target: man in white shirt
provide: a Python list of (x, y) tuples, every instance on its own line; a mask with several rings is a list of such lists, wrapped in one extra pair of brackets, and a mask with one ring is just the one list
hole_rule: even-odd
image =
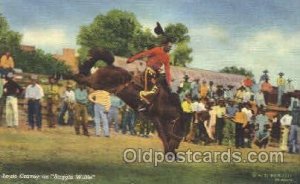
[(266, 105), (263, 92), (261, 90), (257, 93), (256, 93), (254, 98), (255, 98), (256, 105), (259, 107), (263, 106), (264, 108)]
[(72, 90), (72, 86), (71, 84), (67, 84), (66, 89), (67, 90), (63, 93), (62, 98), (63, 101), (62, 104), (58, 117), (58, 123), (59, 125), (63, 125), (65, 124), (64, 120), (64, 116), (67, 111), (68, 111), (68, 117), (67, 124), (71, 126), (74, 122), (74, 119), (75, 95), (74, 91)]
[(292, 115), (291, 117), (290, 113), (288, 113), (284, 115), (280, 120), (281, 126), (290, 126), (292, 121)]
[(29, 125), (31, 129), (34, 129), (35, 125), (37, 126), (38, 130), (41, 130), (42, 124), (41, 106), (41, 102), (40, 101), (44, 96), (44, 92), (41, 86), (38, 84), (37, 83), (38, 76), (34, 75), (32, 75), (31, 78), (31, 84), (27, 86), (26, 90), (25, 91), (25, 98), (27, 99), (28, 105), (28, 119)]

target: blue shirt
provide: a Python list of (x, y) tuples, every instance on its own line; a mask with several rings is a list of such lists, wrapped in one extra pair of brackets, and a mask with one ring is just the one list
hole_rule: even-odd
[(111, 95), (111, 99), (110, 97), (111, 101), (111, 107), (122, 108), (120, 107), (124, 106), (124, 102), (119, 98), (117, 96)]
[(227, 114), (230, 118), (234, 117), (236, 113), (238, 110), (237, 106), (236, 105), (230, 106), (229, 104), (226, 108)]
[(256, 116), (256, 122), (259, 126), (259, 131), (263, 131), (265, 125), (268, 124), (268, 117), (266, 115), (260, 114)]
[(81, 104), (87, 104), (88, 102), (88, 97), (87, 90), (85, 89), (82, 90), (78, 88), (76, 88), (75, 91), (75, 96), (76, 102), (80, 103)]
[(257, 131), (256, 133), (256, 137), (259, 141), (260, 140), (264, 138), (271, 136), (270, 135), (269, 131)]

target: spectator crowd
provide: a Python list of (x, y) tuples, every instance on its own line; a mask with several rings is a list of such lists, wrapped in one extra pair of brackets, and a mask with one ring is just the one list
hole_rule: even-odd
[[(271, 102), (270, 97), (275, 88), (269, 82), (268, 70), (264, 70), (258, 84), (249, 76), (245, 77), (240, 86), (216, 84), (212, 81), (196, 79), (191, 80), (187, 74), (179, 83), (173, 82), (172, 91), (177, 93), (181, 101), (185, 126), (185, 132), (184, 141), (199, 144), (233, 145), (237, 148), (251, 148), (254, 144), (260, 148), (266, 148), (271, 142), (278, 143), (281, 150), (293, 153), (299, 152), (300, 118), (300, 105), (299, 100), (291, 95), (295, 90), (291, 79), (285, 80), (283, 72), (279, 73), (276, 82), (277, 88), (277, 102), (273, 105), (279, 108), (286, 107), (283, 111), (279, 110), (273, 115), (268, 114)], [(42, 123), (46, 121), (49, 128), (54, 128), (58, 126), (73, 126), (76, 135), (91, 136), (90, 130), (95, 129), (95, 136), (110, 137), (111, 127), (116, 132), (147, 137), (154, 133), (154, 126), (149, 120), (145, 119), (127, 105), (118, 97), (101, 90), (94, 90), (82, 85), (68, 82), (63, 85), (54, 77), (50, 77), (46, 83), (42, 84), (36, 74), (31, 76), (29, 85), (22, 87), (17, 83), (13, 70), (14, 63), (10, 53), (6, 53), (1, 59), (0, 66), (0, 123), (5, 115), (5, 123), (1, 125), (10, 128), (19, 126), (18, 100), (24, 97), (27, 105), (27, 123), (30, 130), (42, 130)], [(283, 100), (283, 96), (288, 96), (287, 100)]]

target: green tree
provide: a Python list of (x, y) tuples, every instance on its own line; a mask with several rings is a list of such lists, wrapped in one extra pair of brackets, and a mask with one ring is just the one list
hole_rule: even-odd
[(165, 28), (165, 33), (167, 37), (171, 38), (174, 43), (189, 42), (190, 40), (190, 36), (188, 34), (188, 29), (184, 24), (180, 23), (175, 23), (177, 24), (168, 24)]
[(117, 10), (113, 10), (104, 15), (98, 15), (90, 25), (81, 27), (80, 32), (77, 38), (78, 44), (82, 46), (87, 48), (98, 47), (102, 47), (111, 50), (115, 54), (121, 56), (130, 56), (131, 52), (135, 50), (132, 41), (135, 35), (141, 33), (141, 26), (138, 22), (134, 14), (126, 11)]
[[(77, 38), (77, 43), (81, 46), (79, 50), (80, 60), (81, 62), (85, 60), (89, 49), (93, 47), (100, 47), (105, 48), (111, 51), (116, 55), (126, 57), (132, 56), (134, 54), (153, 47), (158, 44), (163, 37), (161, 36), (155, 37), (149, 28), (143, 29), (134, 14), (130, 12), (118, 10), (111, 10), (105, 15), (99, 14), (90, 25), (82, 26), (79, 34)], [(181, 66), (185, 66), (192, 61), (192, 57), (190, 56), (192, 49), (188, 47), (190, 41), (190, 37), (188, 34), (188, 28), (184, 25), (180, 23), (170, 24), (165, 27), (165, 36), (170, 37), (175, 44), (176, 48), (171, 54), (175, 61), (171, 64)], [(102, 64), (98, 65), (102, 67)]]
[(12, 53), (16, 52), (19, 49), (22, 36), (18, 33), (11, 30), (10, 29), (9, 25), (5, 17), (0, 13), (0, 53), (1, 55), (8, 51), (9, 51)]
[(219, 71), (222, 73), (224, 73), (237, 74), (247, 76), (254, 77), (254, 74), (251, 72), (253, 71), (247, 70), (246, 69), (242, 67), (238, 68), (236, 66), (233, 66), (229, 67), (225, 67)]
[(70, 67), (54, 58), (51, 54), (46, 53), (42, 50), (37, 49), (39, 50), (37, 50), (33, 52), (28, 52), (20, 51), (16, 53), (15, 60), (16, 66), (17, 68), (21, 68), (24, 72), (42, 74), (52, 75), (57, 74), (63, 74), (67, 75), (70, 74)]
[(188, 64), (192, 62), (192, 57), (190, 56), (192, 52), (192, 47), (191, 49), (188, 45), (190, 41), (190, 37), (188, 34), (188, 28), (184, 25), (180, 23), (176, 23), (178, 24), (169, 24), (165, 29), (165, 33), (167, 37), (171, 38), (171, 39), (175, 44), (176, 48), (175, 49), (171, 54), (172, 58), (172, 65), (177, 66), (181, 66), (186, 67), (187, 65)]
[(177, 66), (181, 66), (186, 67), (186, 65), (192, 62), (192, 57), (189, 55), (192, 53), (192, 49), (188, 47), (188, 46), (187, 42), (183, 41), (176, 44), (176, 48), (175, 49), (172, 53), (171, 55), (172, 61), (172, 65)]

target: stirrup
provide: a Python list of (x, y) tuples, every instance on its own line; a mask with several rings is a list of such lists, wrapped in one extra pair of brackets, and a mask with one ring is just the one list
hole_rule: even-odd
[(145, 107), (140, 107), (140, 109), (139, 107), (137, 111), (139, 112), (143, 112), (147, 110), (147, 108)]

